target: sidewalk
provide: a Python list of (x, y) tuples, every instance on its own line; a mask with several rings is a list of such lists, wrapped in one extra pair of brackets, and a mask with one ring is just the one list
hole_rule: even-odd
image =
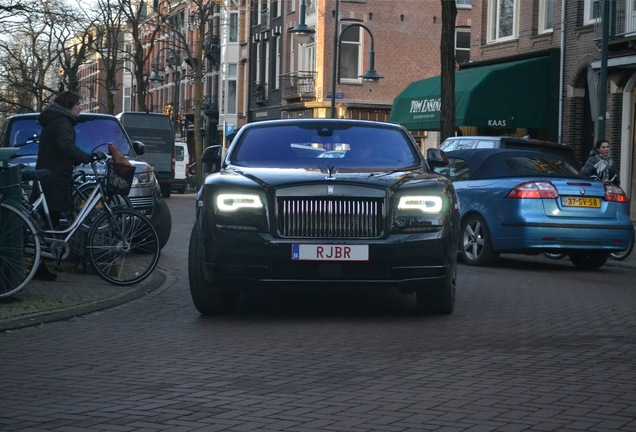
[(102, 280), (99, 276), (94, 274), (68, 273), (59, 273), (55, 281), (47, 281), (33, 280), (13, 297), (7, 298), (0, 298), (0, 332), (60, 320), (66, 319), (115, 306), (140, 297), (161, 286), (166, 278), (161, 272), (155, 269), (149, 277), (138, 285), (127, 287), (114, 286)]

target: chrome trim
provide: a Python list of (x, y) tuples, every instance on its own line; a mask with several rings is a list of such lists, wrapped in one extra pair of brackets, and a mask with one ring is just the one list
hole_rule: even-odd
[(279, 234), (283, 237), (322, 238), (380, 238), (383, 233), (383, 227), (384, 201), (380, 199), (360, 199), (344, 198), (336, 199), (314, 198), (278, 198), (278, 226)]

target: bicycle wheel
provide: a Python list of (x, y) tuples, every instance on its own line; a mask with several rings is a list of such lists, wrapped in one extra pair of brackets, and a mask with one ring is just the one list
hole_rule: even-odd
[[(79, 214), (85, 205), (94, 188), (96, 187), (96, 183), (92, 182), (88, 182), (74, 187), (73, 194), (73, 204), (75, 213)], [(105, 199), (109, 207), (124, 206), (122, 207), (133, 208), (127, 196), (125, 196), (118, 194), (108, 194)], [(104, 205), (102, 200), (100, 200), (97, 205), (89, 214), (80, 227), (87, 232), (90, 228), (90, 226), (95, 219), (101, 212)]]
[(40, 261), (41, 246), (38, 232), (30, 219), (17, 208), (10, 204), (0, 203), (0, 297), (7, 297), (13, 295), (23, 288), (34, 276)]
[(102, 279), (114, 285), (125, 286), (139, 283), (149, 276), (156, 266), (160, 255), (159, 238), (150, 221), (142, 214), (133, 210), (122, 208), (115, 208), (112, 213), (104, 212), (92, 223), (87, 240), (87, 251), (94, 269)]

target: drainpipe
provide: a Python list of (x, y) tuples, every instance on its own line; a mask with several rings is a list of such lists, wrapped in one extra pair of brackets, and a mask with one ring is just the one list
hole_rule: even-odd
[(598, 133), (596, 139), (605, 139), (606, 121), (607, 86), (608, 45), (609, 41), (610, 1), (608, 0), (603, 1), (602, 32), (601, 68), (600, 72), (599, 89), (599, 102)]
[(564, 74), (565, 52), (565, 37), (566, 5), (565, 7), (566, 0), (561, 0), (561, 36), (560, 59), (559, 82), (559, 91), (558, 124), (558, 135), (557, 142), (562, 143), (563, 119), (563, 110), (564, 102), (563, 98), (564, 86)]

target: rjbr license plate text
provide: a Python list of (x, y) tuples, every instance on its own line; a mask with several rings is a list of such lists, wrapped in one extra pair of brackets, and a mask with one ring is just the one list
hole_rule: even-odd
[(564, 205), (570, 207), (581, 207), (600, 208), (600, 198), (580, 197), (564, 197)]
[(309, 245), (303, 244), (292, 244), (291, 260), (333, 261), (369, 261), (369, 249), (368, 245), (326, 245), (313, 244)]

